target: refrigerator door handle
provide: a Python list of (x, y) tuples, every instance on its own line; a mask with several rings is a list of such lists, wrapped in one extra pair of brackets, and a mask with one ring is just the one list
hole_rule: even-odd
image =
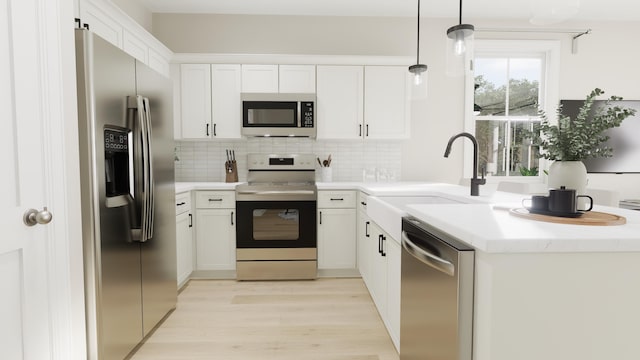
[(148, 159), (150, 158), (148, 140), (149, 140), (147, 116), (143, 99), (141, 96), (130, 96), (128, 99), (128, 107), (132, 114), (130, 121), (130, 126), (132, 130), (134, 139), (134, 154), (133, 169), (134, 185), (133, 196), (135, 205), (131, 212), (132, 225), (131, 234), (134, 241), (144, 242), (148, 240), (149, 236), (150, 198), (150, 172)]
[(145, 116), (145, 122), (147, 142), (146, 140), (147, 149), (145, 162), (147, 165), (147, 185), (148, 193), (147, 197), (148, 201), (147, 216), (147, 235), (144, 241), (151, 239), (153, 235), (155, 212), (155, 184), (153, 164), (153, 147), (151, 119), (151, 110), (148, 98), (144, 97), (142, 99)]

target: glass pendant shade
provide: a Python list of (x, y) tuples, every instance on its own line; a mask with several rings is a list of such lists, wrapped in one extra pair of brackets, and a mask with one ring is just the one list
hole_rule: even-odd
[(466, 24), (462, 24), (451, 27), (447, 32), (446, 65), (446, 73), (450, 76), (463, 76), (466, 72), (471, 71), (470, 62), (473, 57), (473, 51), (474, 29), (473, 25)]
[(412, 84), (411, 91), (411, 99), (416, 100), (423, 99), (427, 97), (427, 65), (421, 64), (416, 64), (409, 67), (409, 72), (413, 74)]
[(413, 76), (411, 91), (411, 96), (413, 100), (419, 99), (426, 98), (427, 94), (427, 65), (421, 64), (419, 60), (420, 50), (420, 0), (418, 0), (417, 30), (417, 41), (416, 60), (416, 64), (409, 66), (408, 70)]
[(462, 0), (460, 0), (459, 7), (459, 24), (451, 27), (447, 31), (447, 50), (446, 48), (447, 60), (446, 73), (450, 76), (463, 76), (467, 71), (471, 73), (471, 62), (473, 55), (474, 26), (469, 24), (462, 24)]

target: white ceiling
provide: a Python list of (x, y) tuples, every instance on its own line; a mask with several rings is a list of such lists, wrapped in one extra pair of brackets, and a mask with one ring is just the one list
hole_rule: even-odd
[[(406, 17), (417, 16), (417, 0), (140, 0), (151, 12), (172, 13), (256, 14), (263, 15), (309, 15), (332, 16), (395, 16)], [(543, 25), (557, 23), (568, 20), (640, 21), (640, 1), (636, 0), (465, 0), (463, 4), (463, 23), (465, 18), (481, 18), (528, 19), (534, 24)], [(457, 17), (459, 2), (455, 0), (423, 0), (421, 4), (421, 17)]]

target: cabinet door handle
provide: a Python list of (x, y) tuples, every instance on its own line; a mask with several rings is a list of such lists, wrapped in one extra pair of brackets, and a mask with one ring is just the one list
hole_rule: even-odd
[(381, 234), (379, 234), (379, 242), (378, 246), (379, 248), (378, 250), (379, 254), (382, 254), (382, 241), (383, 235)]
[(369, 221), (366, 221), (365, 226), (365, 235), (366, 237), (370, 237), (369, 231), (369, 227), (370, 223)]
[(175, 204), (178, 206), (182, 206), (186, 204), (186, 202), (182, 202)]
[(319, 214), (319, 223), (321, 226), (322, 222), (322, 211), (320, 211)]
[(366, 128), (366, 137), (370, 136), (369, 135), (369, 126), (367, 123)]
[(361, 205), (366, 206), (367, 206), (367, 203), (363, 201), (362, 200)]
[(210, 124), (206, 124), (206, 136), (209, 137), (210, 135), (209, 130)]
[(193, 218), (192, 214), (188, 214), (189, 218), (189, 227), (192, 228), (193, 226)]
[(362, 125), (359, 125), (359, 135), (357, 136), (361, 137), (362, 135)]
[(384, 258), (386, 255), (386, 253), (384, 249), (385, 246), (384, 245), (386, 241), (386, 236), (382, 236), (382, 243), (381, 250), (381, 254)]
[(231, 211), (230, 218), (231, 224), (233, 227), (234, 223), (234, 211)]
[(217, 124), (214, 123), (213, 128), (213, 136), (215, 137), (217, 136), (217, 132), (216, 130)]
[(344, 198), (332, 198), (329, 200), (334, 201), (344, 201)]

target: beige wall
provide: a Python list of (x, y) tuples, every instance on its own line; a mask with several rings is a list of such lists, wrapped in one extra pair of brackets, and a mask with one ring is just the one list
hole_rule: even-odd
[[(316, 17), (217, 15), (153, 14), (153, 33), (173, 51), (179, 53), (222, 53), (356, 55), (415, 56), (415, 18)], [(445, 30), (455, 23), (456, 19), (426, 19), (421, 20), (421, 62), (429, 66), (429, 98), (422, 102), (412, 104), (412, 138), (403, 143), (402, 166), (402, 180), (409, 180), (458, 182), (462, 174), (462, 146), (456, 145), (449, 160), (442, 157), (449, 137), (463, 130), (464, 86), (462, 79), (450, 78), (445, 75)], [(581, 37), (577, 54), (571, 54), (571, 35), (554, 33), (501, 33), (477, 31), (476, 38), (495, 39), (509, 38), (524, 39), (558, 39), (562, 42), (559, 98), (582, 99), (593, 87), (600, 87), (610, 95), (615, 94), (630, 99), (640, 99), (640, 65), (640, 50), (635, 44), (634, 35), (640, 33), (640, 23), (591, 22), (587, 23), (568, 23), (556, 25), (555, 29), (593, 29), (592, 34)], [(590, 186), (621, 189), (623, 197), (640, 198), (639, 175), (590, 176)], [(529, 22), (476, 20), (468, 19), (478, 28), (535, 28)]]
[(405, 18), (377, 18), (286, 16), (213, 15), (179, 14), (163, 14), (155, 13), (153, 17), (153, 34), (173, 51), (179, 53), (238, 53), (352, 55), (406, 55), (415, 53), (415, 23)]
[(152, 32), (152, 14), (145, 6), (141, 4), (139, 0), (111, 0), (111, 1), (139, 24), (144, 27), (147, 31)]

